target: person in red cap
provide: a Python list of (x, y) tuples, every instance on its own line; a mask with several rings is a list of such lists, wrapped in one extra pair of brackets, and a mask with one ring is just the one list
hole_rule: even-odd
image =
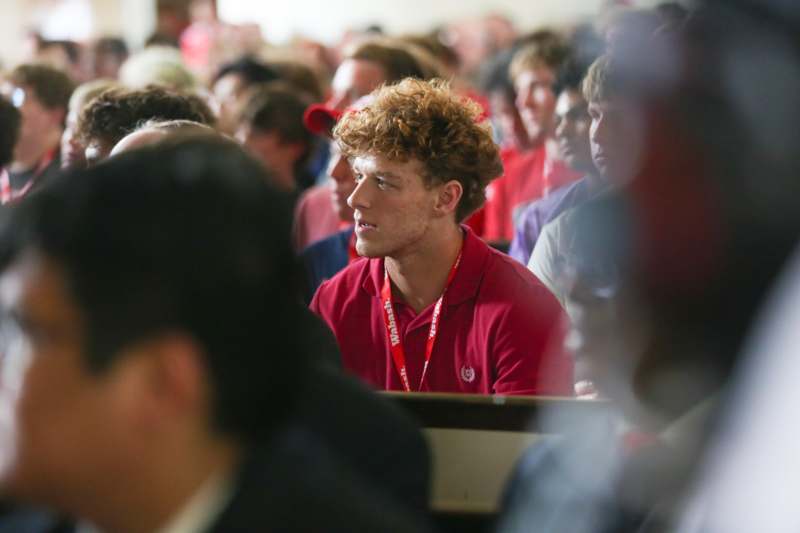
[(481, 107), (453, 93), (445, 82), (408, 79), (380, 89), (366, 108), (343, 115), (333, 132), (340, 151), (350, 160), (357, 184), (347, 201), (354, 212), (357, 253), (367, 259), (358, 260), (319, 287), (310, 306), (332, 329), (340, 348), (344, 367), (377, 389), (409, 391), (570, 395), (572, 391), (572, 360), (560, 351), (549, 350), (563, 318), (556, 300), (538, 280), (521, 265), (487, 245), (466, 226), (459, 224), (483, 204), (485, 187), (503, 172), (499, 151), (486, 124), (480, 123)]
[[(305, 296), (307, 303), (322, 282), (329, 279), (359, 257), (355, 247), (356, 238), (352, 222), (353, 212), (346, 200), (355, 188), (356, 182), (350, 166), (335, 142), (330, 142), (330, 157), (327, 172), (332, 182), (331, 187), (332, 202), (326, 204), (334, 206), (340, 230), (309, 245), (299, 253), (306, 273), (306, 287)], [(309, 107), (304, 116), (306, 127), (316, 134), (325, 136), (332, 140), (332, 130), (344, 112), (317, 104)], [(355, 111), (363, 108), (374, 99), (371, 93), (357, 100), (348, 111)]]
[[(407, 77), (426, 79), (426, 68), (408, 48), (401, 43), (383, 39), (363, 42), (347, 54), (344, 60), (337, 69), (332, 84), (332, 94), (326, 103), (313, 105), (307, 109), (304, 119), (307, 128), (314, 133), (330, 137), (330, 132), (344, 110), (350, 107), (360, 98), (367, 95), (383, 83), (393, 83)], [(310, 188), (299, 199), (295, 213), (294, 240), (295, 247), (299, 251), (316, 242), (352, 225), (353, 213), (346, 203), (347, 198), (355, 185), (346, 163), (332, 146), (332, 153), (325, 172), (330, 178), (326, 183)]]

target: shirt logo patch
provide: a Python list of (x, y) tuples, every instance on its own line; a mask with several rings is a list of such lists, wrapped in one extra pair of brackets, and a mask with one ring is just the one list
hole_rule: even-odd
[(476, 374), (475, 369), (470, 366), (462, 366), (460, 373), (463, 381), (467, 383), (471, 383), (475, 380)]

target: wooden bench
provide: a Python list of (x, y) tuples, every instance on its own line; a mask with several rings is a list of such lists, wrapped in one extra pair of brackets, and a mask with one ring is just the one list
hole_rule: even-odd
[(486, 531), (494, 519), (505, 487), (515, 465), (523, 452), (539, 439), (560, 438), (542, 426), (543, 419), (556, 411), (559, 417), (573, 418), (601, 416), (608, 410), (608, 402), (580, 400), (570, 398), (424, 393), (405, 393), (388, 392), (382, 393), (410, 412), (423, 427), (431, 449), (432, 465), (431, 511), (444, 531)]

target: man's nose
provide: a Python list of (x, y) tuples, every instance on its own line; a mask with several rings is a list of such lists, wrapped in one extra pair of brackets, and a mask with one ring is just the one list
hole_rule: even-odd
[(348, 198), (346, 203), (353, 209), (364, 209), (370, 207), (369, 198), (367, 180), (363, 179), (356, 184), (355, 188)]

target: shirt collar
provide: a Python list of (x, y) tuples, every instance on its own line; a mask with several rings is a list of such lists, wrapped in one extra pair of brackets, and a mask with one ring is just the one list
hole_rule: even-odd
[[(464, 233), (464, 239), (461, 263), (444, 300), (444, 305), (456, 305), (475, 297), (481, 282), (486, 263), (491, 252), (486, 244), (467, 226), (462, 224), (461, 228)], [(362, 288), (371, 295), (379, 298), (384, 279), (384, 258), (379, 258), (369, 259), (368, 273), (362, 284)]]
[(215, 474), (209, 478), (190, 500), (163, 528), (159, 529), (157, 533), (187, 533), (207, 531), (230, 501), (234, 492), (233, 479), (229, 472)]

